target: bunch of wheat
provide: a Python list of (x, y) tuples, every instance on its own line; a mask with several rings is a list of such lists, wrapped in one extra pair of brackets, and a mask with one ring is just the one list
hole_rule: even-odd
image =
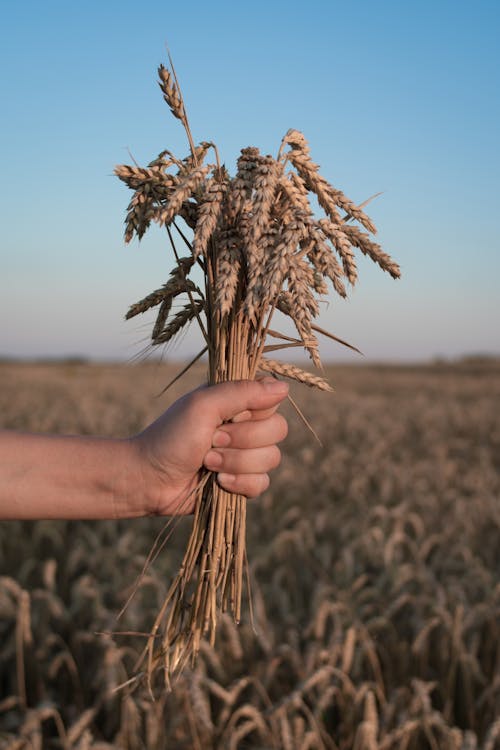
[[(175, 71), (159, 66), (160, 87), (173, 115), (182, 122), (190, 144), (190, 155), (181, 161), (166, 149), (146, 167), (121, 165), (114, 171), (134, 192), (126, 219), (125, 241), (142, 237), (153, 221), (166, 229), (176, 262), (167, 283), (130, 308), (127, 319), (154, 307), (159, 308), (152, 334), (153, 345), (166, 343), (195, 318), (206, 343), (196, 360), (208, 351), (208, 383), (255, 378), (259, 372), (290, 378), (315, 388), (331, 390), (329, 382), (294, 365), (268, 358), (266, 354), (286, 348), (304, 347), (317, 367), (321, 368), (316, 333), (322, 333), (342, 342), (313, 323), (319, 312), (318, 297), (328, 293), (327, 279), (339, 295), (346, 297), (345, 279), (353, 286), (358, 276), (353, 248), (358, 248), (394, 277), (399, 277), (399, 266), (369, 237), (376, 229), (366, 213), (320, 175), (318, 165), (312, 161), (306, 138), (296, 130), (288, 130), (275, 159), (253, 147), (242, 149), (233, 178), (220, 163), (216, 146), (204, 141), (195, 147)], [(148, 646), (148, 679), (157, 668), (163, 668), (169, 685), (171, 676), (199, 651), (201, 638), (208, 633), (212, 643), (215, 638), (218, 610), (229, 610), (237, 622), (240, 618), (243, 573), (245, 565), (246, 498), (223, 490), (208, 471), (198, 486), (192, 532), (182, 565), (154, 624)], [(284, 335), (270, 326), (276, 309), (295, 324), (296, 336)], [(188, 256), (179, 257), (173, 237), (173, 229), (189, 250)], [(197, 265), (203, 272), (204, 288), (200, 288), (189, 276)], [(314, 194), (325, 215), (317, 220), (310, 203), (310, 194)], [(187, 303), (171, 316), (174, 298), (187, 294)], [(190, 242), (176, 220), (180, 217), (194, 232)], [(210, 152), (214, 154), (214, 163), (205, 163)]]

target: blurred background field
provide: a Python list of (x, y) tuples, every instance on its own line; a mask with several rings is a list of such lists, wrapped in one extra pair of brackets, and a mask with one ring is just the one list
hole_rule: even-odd
[[(134, 692), (113, 690), (130, 676), (143, 637), (108, 634), (111, 630), (147, 632), (178, 564), (190, 525), (184, 519), (148, 574), (121, 622), (115, 620), (164, 521), (2, 523), (0, 532), (0, 748), (34, 748), (248, 748), (392, 750), (500, 749), (500, 361), (472, 359), (451, 364), (335, 366), (327, 373), (337, 392), (329, 396), (294, 387), (291, 392), (322, 440), (320, 446), (289, 408), (290, 434), (283, 446), (283, 464), (274, 474), (270, 491), (249, 506), (248, 544), (254, 623), (247, 607), (240, 627), (223, 619), (215, 650), (206, 646), (195, 669), (187, 669), (169, 696), (159, 689), (154, 703), (141, 684)], [(76, 359), (64, 362), (0, 363), (0, 419), (2, 428), (65, 433), (127, 436), (143, 427), (183, 392), (203, 381), (203, 366), (162, 396), (157, 396), (177, 368), (170, 364), (89, 364)]]

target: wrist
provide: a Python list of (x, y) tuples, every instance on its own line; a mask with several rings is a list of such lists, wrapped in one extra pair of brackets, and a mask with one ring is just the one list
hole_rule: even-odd
[(158, 515), (159, 502), (157, 485), (154, 479), (154, 473), (138, 436), (121, 439), (122, 449), (122, 458), (123, 474), (126, 478), (123, 493), (116, 496), (114, 502), (116, 518), (135, 518)]
[(134, 473), (137, 488), (133, 497), (130, 498), (131, 510), (129, 517), (145, 516), (168, 515), (175, 512), (175, 497), (176, 493), (175, 484), (163, 467), (157, 465), (149, 449), (148, 441), (144, 438), (145, 434), (141, 433), (128, 439), (130, 450), (135, 468)]
[(192, 493), (198, 481), (197, 476), (193, 476), (191, 480), (156, 460), (149, 441), (144, 432), (128, 439), (136, 468), (135, 474), (138, 479), (138, 489), (132, 500), (132, 511), (128, 516), (162, 516), (192, 513), (194, 500)]

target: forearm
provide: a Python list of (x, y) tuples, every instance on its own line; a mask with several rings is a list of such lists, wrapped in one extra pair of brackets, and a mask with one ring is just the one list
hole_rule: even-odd
[(146, 514), (148, 508), (142, 507), (138, 495), (145, 491), (140, 462), (136, 456), (136, 450), (131, 441), (88, 437), (74, 437), (25, 434), (0, 431), (0, 518), (25, 520), (41, 518), (50, 519), (106, 519), (134, 517)]
[(0, 519), (107, 519), (130, 518), (157, 514), (164, 515), (192, 513), (195, 506), (195, 493), (203, 467), (217, 474), (218, 481), (227, 491), (255, 497), (270, 484), (267, 472), (279, 465), (280, 453), (276, 444), (286, 436), (286, 421), (274, 412), (287, 393), (287, 386), (271, 378), (260, 382), (242, 381), (201, 388), (181, 398), (152, 424), (139, 434), (124, 440), (92, 437), (39, 435), (0, 431)]

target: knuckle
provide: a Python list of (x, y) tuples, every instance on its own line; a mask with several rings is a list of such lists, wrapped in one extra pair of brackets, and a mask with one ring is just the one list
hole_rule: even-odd
[(245, 494), (250, 498), (254, 498), (258, 496), (268, 489), (270, 483), (270, 479), (267, 473), (256, 475), (248, 479), (245, 489)]
[(260, 474), (259, 482), (260, 486), (257, 494), (261, 494), (263, 492), (267, 490), (270, 484), (270, 479), (268, 475), (269, 474), (262, 474), (261, 476)]
[(198, 388), (183, 396), (182, 399), (184, 402), (187, 409), (191, 412), (197, 413), (200, 408), (206, 406), (207, 396), (209, 396), (208, 388)]
[(288, 423), (286, 419), (280, 414), (276, 414), (277, 425), (279, 436), (278, 440), (281, 441), (287, 437), (288, 433)]
[(274, 445), (271, 449), (271, 453), (270, 460), (271, 464), (270, 468), (274, 468), (273, 469), (278, 467), (281, 461), (281, 452), (278, 446)]
[(227, 387), (234, 391), (235, 393), (238, 391), (240, 396), (246, 401), (250, 400), (252, 387), (252, 382), (248, 380), (237, 380), (235, 381), (231, 381)]

